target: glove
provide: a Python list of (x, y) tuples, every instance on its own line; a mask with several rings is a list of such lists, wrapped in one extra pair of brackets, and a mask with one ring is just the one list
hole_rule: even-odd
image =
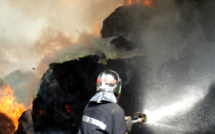
[(131, 132), (132, 126), (133, 125), (131, 116), (125, 116), (126, 123), (128, 128), (128, 132)]

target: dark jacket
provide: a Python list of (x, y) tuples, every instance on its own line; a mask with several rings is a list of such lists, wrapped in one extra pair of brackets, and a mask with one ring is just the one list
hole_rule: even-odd
[(85, 108), (82, 120), (82, 124), (78, 134), (125, 134), (126, 130), (127, 132), (127, 127), (125, 119), (125, 114), (123, 109), (117, 104), (108, 102), (98, 103), (94, 102), (90, 102)]

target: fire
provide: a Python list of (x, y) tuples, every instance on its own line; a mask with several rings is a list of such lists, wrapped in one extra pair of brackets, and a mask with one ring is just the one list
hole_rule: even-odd
[(125, 5), (137, 4), (141, 4), (141, 5), (150, 7), (151, 9), (153, 1), (154, 0), (125, 0)]
[(99, 36), (100, 34), (101, 26), (98, 22), (94, 22), (94, 24), (93, 31), (96, 36)]
[(152, 0), (145, 0), (144, 3), (145, 6), (152, 7)]
[(131, 5), (132, 4), (132, 0), (128, 0), (127, 3), (127, 5)]
[(66, 110), (69, 114), (74, 116), (75, 115), (74, 112), (71, 111), (71, 105), (70, 107), (67, 103), (65, 106), (65, 107)]
[(15, 97), (13, 96), (14, 92), (15, 91), (11, 89), (10, 86), (8, 86), (4, 88), (4, 92), (3, 90), (0, 90), (0, 112), (4, 113), (10, 118), (11, 118), (17, 130), (18, 124), (18, 120), (19, 118), (26, 109), (24, 105), (22, 104), (18, 104), (20, 103), (15, 102)]

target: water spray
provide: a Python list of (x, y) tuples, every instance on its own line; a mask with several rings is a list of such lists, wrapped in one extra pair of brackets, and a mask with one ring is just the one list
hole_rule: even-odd
[(145, 109), (143, 111), (147, 116), (147, 122), (146, 124), (150, 126), (156, 126), (169, 129), (175, 130), (181, 128), (173, 126), (170, 122), (174, 120), (174, 118), (176, 118), (190, 111), (195, 105), (197, 103), (204, 97), (204, 94), (200, 88), (196, 86), (189, 86), (185, 88), (187, 92), (183, 95), (182, 94), (178, 101), (169, 103), (167, 105), (158, 107), (155, 110)]

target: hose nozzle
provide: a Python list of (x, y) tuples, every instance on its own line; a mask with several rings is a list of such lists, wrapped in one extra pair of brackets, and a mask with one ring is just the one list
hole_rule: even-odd
[(142, 123), (147, 121), (146, 114), (144, 114), (140, 112), (136, 112), (131, 115), (133, 116), (131, 116), (133, 121), (132, 122), (133, 124), (137, 123), (142, 124)]

